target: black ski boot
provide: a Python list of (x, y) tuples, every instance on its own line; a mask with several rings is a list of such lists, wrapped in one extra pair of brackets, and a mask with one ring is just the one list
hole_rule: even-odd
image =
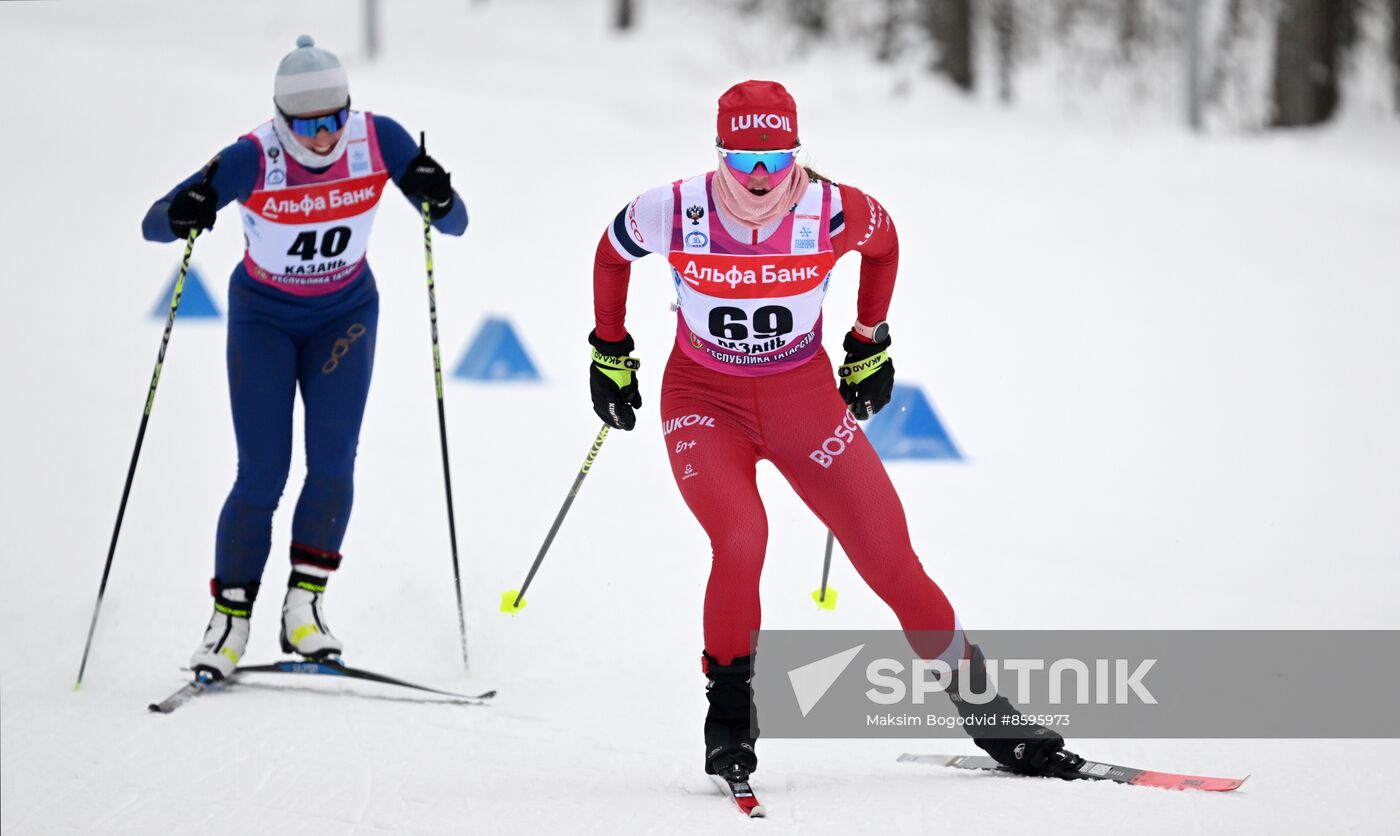
[(752, 719), (754, 710), (751, 684), (753, 655), (735, 658), (729, 665), (722, 665), (706, 652), (702, 654), (702, 669), (708, 678), (707, 693), (709, 708), (704, 726), (706, 773), (744, 782), (757, 766), (755, 747), (758, 730)]
[[(1009, 726), (999, 721), (1001, 715), (1020, 714), (1019, 710), (999, 693), (979, 705), (964, 698), (964, 694), (984, 695), (988, 693), (985, 657), (977, 645), (970, 645), (972, 651), (967, 678), (964, 682), (957, 671), (952, 674), (948, 694), (962, 719), (972, 721), (963, 727), (973, 739), (975, 744), (1002, 765), (1015, 770), (1039, 774), (1070, 774), (1083, 762), (1083, 758), (1064, 749), (1064, 738), (1054, 730), (1035, 724)], [(1013, 729), (1005, 734), (988, 737), (977, 737), (977, 729)]]

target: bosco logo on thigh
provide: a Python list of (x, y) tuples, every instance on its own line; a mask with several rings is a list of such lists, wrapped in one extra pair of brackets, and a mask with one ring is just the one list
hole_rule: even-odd
[(846, 412), (841, 423), (837, 425), (831, 436), (822, 441), (818, 449), (814, 450), (809, 454), (809, 458), (823, 468), (828, 469), (837, 458), (845, 452), (854, 439), (859, 427), (857, 421), (850, 413)]

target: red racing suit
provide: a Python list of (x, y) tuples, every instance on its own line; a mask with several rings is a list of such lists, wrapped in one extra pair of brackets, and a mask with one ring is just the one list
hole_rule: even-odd
[(862, 579), (893, 609), (905, 631), (939, 631), (953, 640), (941, 648), (915, 647), (925, 658), (940, 657), (954, 666), (967, 650), (950, 602), (925, 572), (911, 545), (903, 507), (879, 458), (839, 395), (830, 360), (821, 346), (821, 305), (835, 260), (852, 250), (862, 254), (857, 320), (873, 326), (886, 318), (898, 263), (898, 239), (893, 223), (881, 205), (857, 189), (815, 179), (792, 212), (758, 230), (743, 226), (719, 209), (710, 190), (710, 173), (646, 191), (620, 212), (597, 246), (594, 274), (595, 330), (602, 340), (622, 340), (631, 262), (653, 252), (669, 258), (678, 295), (678, 334), (662, 384), (661, 417), (673, 474), (683, 498), (710, 538), (713, 555), (704, 608), (704, 649), (722, 665), (751, 652), (749, 635), (760, 627), (759, 580), (766, 550), (767, 519), (754, 479), (758, 460), (770, 460), (840, 543)]

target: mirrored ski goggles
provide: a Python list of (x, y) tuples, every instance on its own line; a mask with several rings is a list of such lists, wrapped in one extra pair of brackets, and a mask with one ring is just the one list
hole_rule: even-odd
[(341, 130), (348, 121), (350, 111), (348, 103), (345, 107), (335, 112), (325, 115), (310, 117), (294, 117), (283, 112), (282, 114), (292, 132), (302, 137), (315, 138), (322, 129), (332, 134)]
[(798, 147), (783, 150), (769, 151), (745, 151), (729, 150), (721, 147), (718, 150), (728, 166), (737, 173), (750, 174), (760, 164), (764, 165), (767, 172), (771, 174), (781, 172), (793, 164)]

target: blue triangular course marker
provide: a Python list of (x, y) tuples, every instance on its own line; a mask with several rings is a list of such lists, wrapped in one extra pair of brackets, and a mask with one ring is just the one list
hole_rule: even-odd
[[(192, 265), (186, 274), (178, 314), (179, 319), (193, 318), (220, 319), (221, 313), (208, 291), (197, 270)], [(167, 318), (170, 305), (170, 300), (178, 274), (178, 270), (172, 276), (161, 297), (152, 310), (151, 317), (162, 321)]]
[(472, 342), (454, 372), (454, 377), (476, 381), (527, 381), (539, 380), (540, 376), (511, 324), (503, 318), (488, 317)]
[(883, 461), (903, 459), (950, 460), (963, 460), (962, 455), (939, 420), (931, 404), (919, 386), (896, 384), (893, 389), (891, 401), (865, 424), (865, 432)]

